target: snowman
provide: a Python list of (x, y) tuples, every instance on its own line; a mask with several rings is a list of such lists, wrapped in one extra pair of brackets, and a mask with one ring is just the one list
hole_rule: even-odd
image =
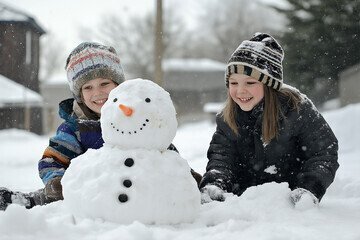
[(64, 203), (75, 217), (99, 219), (125, 224), (137, 221), (147, 224), (174, 224), (194, 221), (200, 207), (200, 194), (196, 182), (191, 175), (188, 163), (177, 152), (167, 149), (175, 136), (177, 128), (176, 112), (168, 92), (150, 80), (135, 79), (126, 81), (111, 91), (107, 101), (101, 110), (101, 124), (104, 146), (97, 150), (89, 149), (85, 154), (73, 159), (62, 180), (64, 199)]

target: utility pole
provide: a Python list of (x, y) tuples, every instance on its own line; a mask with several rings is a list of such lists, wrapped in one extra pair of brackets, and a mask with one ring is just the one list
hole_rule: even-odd
[(163, 48), (163, 33), (162, 4), (162, 0), (156, 0), (156, 13), (155, 34), (155, 54), (154, 58), (155, 62), (155, 66), (154, 79), (157, 84), (161, 86), (163, 85), (163, 72), (162, 68)]

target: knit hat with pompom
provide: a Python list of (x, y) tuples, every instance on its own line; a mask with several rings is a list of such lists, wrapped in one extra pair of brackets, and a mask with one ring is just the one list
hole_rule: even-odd
[(282, 62), (284, 57), (284, 53), (282, 48), (274, 38), (268, 34), (264, 33), (257, 33), (249, 40), (243, 41), (231, 56), (226, 69), (225, 78), (226, 86), (229, 87), (229, 78), (231, 74), (236, 73), (251, 76), (264, 84), (276, 90), (281, 88), (283, 81), (283, 71)]
[(67, 77), (71, 92), (72, 92), (76, 100), (80, 103), (82, 102), (80, 93), (82, 85), (89, 81), (98, 78), (108, 79), (113, 81), (118, 84), (119, 84), (125, 81), (124, 72), (120, 62), (120, 59), (113, 47), (110, 47), (96, 43), (90, 42), (84, 42), (77, 46), (68, 56), (65, 68), (67, 72)]

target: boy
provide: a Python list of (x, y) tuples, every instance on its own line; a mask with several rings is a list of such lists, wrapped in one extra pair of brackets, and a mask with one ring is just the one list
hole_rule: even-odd
[(51, 138), (42, 158), (39, 162), (38, 168), (40, 177), (45, 185), (45, 188), (34, 192), (28, 193), (13, 192), (5, 188), (0, 188), (0, 210), (5, 210), (9, 204), (14, 203), (30, 208), (37, 205), (42, 205), (63, 199), (62, 192), (62, 187), (60, 181), (72, 159), (84, 153), (90, 148), (96, 149), (100, 148), (103, 144), (99, 119), (101, 108), (106, 101), (110, 91), (125, 80), (124, 73), (119, 57), (113, 47), (106, 46), (96, 43), (84, 42), (77, 46), (68, 56), (65, 68), (67, 72), (67, 77), (70, 89), (74, 98), (64, 100), (59, 105), (59, 116), (65, 120), (58, 128), (55, 136)]

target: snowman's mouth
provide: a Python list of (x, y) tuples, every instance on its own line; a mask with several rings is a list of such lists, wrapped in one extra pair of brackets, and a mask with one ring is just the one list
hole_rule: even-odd
[(114, 130), (122, 134), (133, 135), (131, 134), (136, 134), (140, 132), (146, 127), (149, 122), (149, 119), (145, 119), (145, 120), (137, 129), (133, 130), (127, 130), (121, 129), (116, 127), (114, 123), (112, 121), (110, 124)]

